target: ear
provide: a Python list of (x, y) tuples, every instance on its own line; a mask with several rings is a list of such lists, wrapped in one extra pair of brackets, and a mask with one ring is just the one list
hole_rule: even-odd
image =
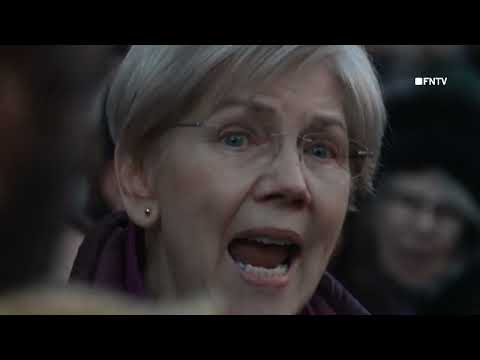
[(131, 156), (116, 152), (115, 163), (118, 185), (125, 209), (129, 217), (134, 223), (143, 228), (148, 228), (157, 224), (160, 220), (158, 201), (155, 196), (153, 189), (152, 183), (142, 164), (134, 160)]

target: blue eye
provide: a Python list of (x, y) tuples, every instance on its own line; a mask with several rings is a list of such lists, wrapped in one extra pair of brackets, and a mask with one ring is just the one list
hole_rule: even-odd
[(230, 135), (225, 135), (222, 139), (223, 143), (228, 146), (234, 148), (241, 148), (248, 145), (249, 141), (247, 136), (242, 134), (228, 134)]
[(305, 152), (319, 159), (330, 159), (335, 158), (335, 154), (333, 150), (327, 146), (323, 144), (317, 144), (311, 146), (307, 148)]

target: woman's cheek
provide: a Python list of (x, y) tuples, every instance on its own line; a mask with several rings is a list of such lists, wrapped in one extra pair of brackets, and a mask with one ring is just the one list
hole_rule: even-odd
[(327, 191), (327, 189), (323, 189), (316, 197), (317, 199), (314, 203), (314, 211), (313, 220), (316, 236), (314, 236), (316, 240), (315, 243), (318, 250), (325, 254), (330, 254), (337, 243), (341, 233), (345, 220), (348, 207), (349, 195), (349, 188), (348, 183), (336, 191)]
[(166, 167), (159, 167), (157, 171), (156, 192), (161, 195), (159, 201), (161, 207), (167, 206), (172, 212), (175, 209), (189, 216), (200, 216), (202, 217), (215, 211), (215, 207), (222, 198), (221, 193), (228, 195), (228, 190), (223, 190), (224, 182), (220, 177), (222, 173), (211, 167), (206, 167), (193, 159), (183, 159), (173, 158), (166, 162)]

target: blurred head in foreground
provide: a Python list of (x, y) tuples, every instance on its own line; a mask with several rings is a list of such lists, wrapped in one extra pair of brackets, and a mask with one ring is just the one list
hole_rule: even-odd
[(48, 276), (59, 242), (59, 237), (68, 216), (79, 205), (75, 200), (78, 181), (95, 168), (96, 148), (98, 129), (98, 97), (107, 76), (116, 65), (118, 46), (87, 45), (83, 46), (0, 46), (0, 217), (1, 221), (0, 292), (33, 284)]

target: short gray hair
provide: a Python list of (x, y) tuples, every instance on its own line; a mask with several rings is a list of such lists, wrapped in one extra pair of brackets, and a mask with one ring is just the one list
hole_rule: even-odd
[(352, 45), (153, 45), (149, 46), (133, 46), (120, 67), (112, 83), (107, 101), (107, 116), (112, 137), (115, 143), (120, 141), (144, 146), (153, 133), (157, 136), (191, 113), (205, 96), (214, 93), (218, 96), (224, 95), (241, 83), (264, 78), (289, 69), (293, 66), (300, 67), (309, 62), (324, 62), (339, 80), (343, 87), (344, 95), (344, 109), (347, 119), (347, 125), (350, 137), (365, 144), (374, 155), (366, 159), (362, 165), (360, 181), (356, 184), (361, 192), (367, 192), (372, 189), (372, 179), (376, 169), (386, 122), (386, 115), (380, 87), (375, 72), (363, 47)]

